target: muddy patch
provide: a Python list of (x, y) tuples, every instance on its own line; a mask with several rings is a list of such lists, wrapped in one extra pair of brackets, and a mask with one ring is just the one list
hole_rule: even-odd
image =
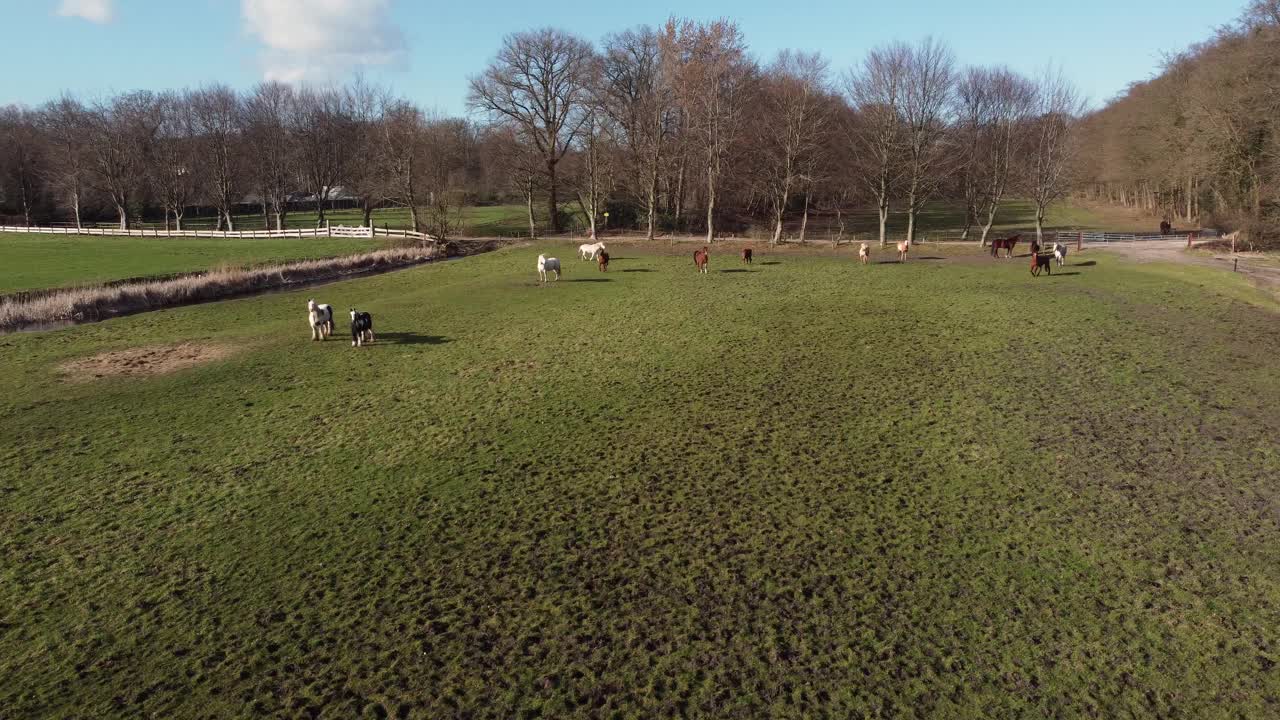
[(107, 352), (66, 362), (58, 368), (70, 380), (84, 382), (102, 378), (123, 376), (142, 377), (167, 374), (199, 365), (224, 359), (234, 353), (234, 348), (227, 345), (192, 343), (184, 343), (176, 345), (143, 347)]

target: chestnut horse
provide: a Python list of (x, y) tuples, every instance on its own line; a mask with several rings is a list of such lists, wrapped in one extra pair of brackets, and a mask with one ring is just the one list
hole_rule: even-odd
[(991, 253), (993, 257), (999, 257), (999, 250), (1006, 250), (1006, 258), (1012, 257), (1013, 249), (1020, 240), (1021, 236), (1016, 234), (1006, 238), (997, 238), (992, 240), (991, 245)]
[(707, 267), (709, 259), (709, 254), (705, 245), (702, 249), (695, 251), (694, 256), (695, 265), (699, 273), (708, 273)]
[(741, 252), (741, 256), (743, 264), (753, 264), (753, 250), (750, 248), (743, 248)]
[(600, 250), (597, 255), (598, 269), (602, 272), (607, 272), (610, 257), (606, 251)]
[(899, 262), (904, 262), (911, 245), (910, 240), (905, 240), (897, 243), (897, 249), (899, 256)]

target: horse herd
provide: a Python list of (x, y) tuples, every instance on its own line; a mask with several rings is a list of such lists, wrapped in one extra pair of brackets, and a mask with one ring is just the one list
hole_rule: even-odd
[[(322, 341), (334, 333), (334, 314), (331, 305), (317, 303), (310, 298), (307, 302), (308, 312), (308, 323), (313, 339)], [(1054, 243), (1051, 255), (1041, 255), (1038, 241), (1031, 240), (1031, 274), (1037, 277), (1042, 270), (1051, 274), (1051, 260), (1055, 260), (1059, 266), (1063, 266), (1067, 253), (1067, 246), (1059, 242)], [(352, 347), (374, 342), (373, 321), (370, 313), (350, 308)], [(610, 258), (604, 242), (597, 242), (578, 246), (579, 258), (584, 261), (595, 260), (600, 272), (607, 272)], [(560, 259), (539, 254), (536, 267), (540, 283), (545, 283), (551, 273), (557, 282), (563, 273)], [(1006, 258), (1012, 257), (1012, 251), (1021, 238), (1020, 234), (992, 240), (991, 255), (999, 258), (999, 251), (1004, 249)], [(710, 255), (708, 247), (704, 246), (693, 253), (694, 266), (699, 274), (708, 274)], [(909, 241), (897, 242), (898, 261), (904, 263), (912, 245)], [(864, 242), (859, 246), (859, 262), (865, 265), (870, 261), (870, 246)], [(742, 264), (753, 264), (753, 249), (748, 247), (740, 251)]]
[[(1055, 260), (1060, 267), (1064, 264), (1068, 249), (1064, 243), (1054, 242), (1051, 255), (1041, 255), (1039, 241), (1031, 240), (1031, 271), (1033, 276), (1038, 276), (1041, 270), (1049, 272), (1050, 260)], [(579, 245), (577, 253), (582, 261), (595, 260), (600, 271), (607, 272), (610, 257), (603, 242)], [(540, 282), (545, 283), (550, 273), (554, 273), (554, 279), (558, 281), (563, 270), (559, 259), (540, 254), (537, 260), (537, 270)], [(1020, 234), (1008, 237), (993, 239), (991, 246), (991, 257), (999, 257), (999, 251), (1004, 249), (1006, 258), (1012, 257), (1013, 249), (1021, 239)], [(707, 274), (709, 265), (709, 248), (704, 246), (693, 253), (694, 266), (699, 274)], [(905, 240), (897, 243), (898, 261), (904, 263), (912, 245), (911, 241)], [(864, 241), (859, 248), (859, 261), (865, 265), (870, 262), (870, 246)], [(740, 250), (741, 259), (744, 264), (753, 264), (753, 251), (750, 247)]]
[[(1033, 239), (1030, 246), (1030, 254), (1031, 260), (1030, 267), (1032, 276), (1038, 276), (1041, 271), (1051, 274), (1051, 260), (1056, 262), (1060, 268), (1064, 264), (1068, 251), (1068, 247), (1065, 243), (1054, 241), (1051, 254), (1040, 254), (1041, 247), (1038, 241)], [(1008, 237), (993, 239), (991, 245), (991, 257), (999, 257), (1000, 250), (1005, 250), (1005, 258), (1012, 258), (1013, 249), (1021, 239), (1021, 235), (1016, 234)]]

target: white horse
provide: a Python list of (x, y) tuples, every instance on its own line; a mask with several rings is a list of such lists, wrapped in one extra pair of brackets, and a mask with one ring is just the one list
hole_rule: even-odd
[(539, 276), (541, 282), (545, 283), (547, 280), (547, 272), (554, 272), (556, 281), (560, 280), (560, 269), (561, 271), (560, 261), (555, 257), (550, 258), (540, 254), (538, 257), (537, 268)]
[(308, 311), (308, 321), (311, 329), (313, 341), (318, 340), (322, 341), (333, 333), (334, 328), (333, 311), (329, 304), (317, 304), (312, 298), (307, 301)]
[(869, 248), (867, 243), (862, 242), (859, 249), (859, 259), (862, 264), (867, 264), (869, 260)]
[(605, 250), (605, 243), (601, 242), (597, 242), (593, 244), (583, 244), (579, 246), (578, 251), (582, 260), (594, 260), (598, 253)]
[(1068, 252), (1067, 246), (1063, 243), (1059, 242), (1055, 242), (1053, 248), (1054, 257), (1060, 267), (1063, 266)]

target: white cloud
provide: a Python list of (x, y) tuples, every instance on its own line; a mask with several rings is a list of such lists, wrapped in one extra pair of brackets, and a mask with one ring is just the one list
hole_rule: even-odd
[(61, 0), (56, 14), (63, 17), (80, 18), (96, 24), (104, 24), (110, 22), (114, 16), (113, 0)]
[(264, 46), (260, 58), (265, 79), (289, 82), (331, 79), (368, 66), (401, 64), (404, 60), (405, 46), (403, 35), (390, 19), (389, 0), (241, 0), (242, 15), (247, 32)]

